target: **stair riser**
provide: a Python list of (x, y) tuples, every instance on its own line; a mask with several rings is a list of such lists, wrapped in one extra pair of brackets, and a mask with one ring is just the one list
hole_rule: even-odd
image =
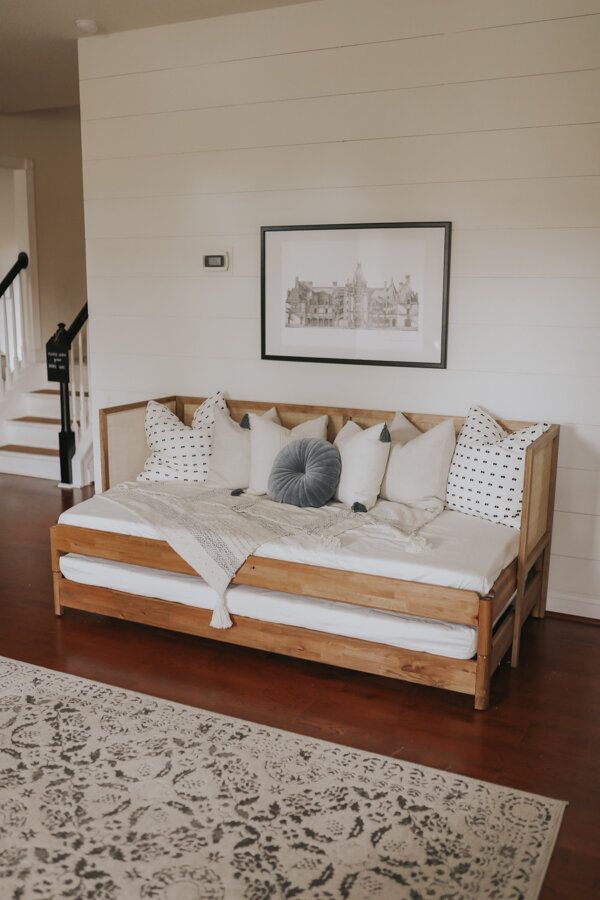
[(23, 415), (31, 415), (43, 417), (47, 417), (60, 418), (60, 402), (58, 397), (54, 396), (47, 396), (41, 395), (29, 394), (24, 396), (23, 402), (25, 407)]
[(12, 443), (37, 447), (58, 449), (58, 437), (59, 427), (53, 426), (26, 423), (7, 422), (5, 430), (6, 434), (6, 438), (5, 443)]
[(30, 456), (23, 454), (16, 454), (0, 452), (0, 472), (6, 474), (13, 474), (50, 479), (57, 482), (60, 480), (60, 468), (58, 459), (54, 458)]

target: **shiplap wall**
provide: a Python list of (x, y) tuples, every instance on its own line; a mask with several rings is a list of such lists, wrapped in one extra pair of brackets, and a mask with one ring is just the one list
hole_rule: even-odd
[[(600, 0), (321, 0), (296, 6), (81, 40), (79, 50), (93, 407), (171, 393), (204, 394), (223, 387), (234, 397), (463, 414), (473, 402), (507, 417), (563, 423), (557, 493), (550, 607), (580, 615), (600, 615)], [(259, 360), (259, 225), (434, 219), (454, 222), (447, 371), (272, 362)], [(234, 264), (228, 273), (204, 274), (201, 263), (203, 251), (231, 251)]]

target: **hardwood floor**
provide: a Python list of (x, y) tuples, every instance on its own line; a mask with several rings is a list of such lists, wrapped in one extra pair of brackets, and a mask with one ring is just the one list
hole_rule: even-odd
[(570, 801), (541, 897), (583, 900), (600, 897), (600, 651), (600, 630), (593, 625), (556, 619), (529, 622), (524, 630), (520, 667), (512, 671), (505, 659), (493, 681), (492, 706), (485, 713), (474, 713), (470, 697), (341, 670), (67, 610), (61, 620), (53, 615), (48, 529), (62, 510), (83, 498), (84, 491), (59, 491), (53, 482), (23, 477), (0, 475), (0, 654), (25, 661), (196, 706)]

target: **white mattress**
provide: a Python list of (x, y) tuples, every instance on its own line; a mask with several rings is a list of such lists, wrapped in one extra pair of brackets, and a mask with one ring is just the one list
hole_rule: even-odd
[[(315, 538), (295, 536), (262, 545), (254, 555), (288, 561), (475, 591), (481, 595), (487, 594), (500, 573), (518, 554), (519, 532), (506, 526), (447, 510), (420, 531), (431, 547), (421, 554), (411, 554), (401, 549), (393, 537), (381, 535), (376, 526), (366, 525), (341, 535), (339, 549), (324, 548)], [(155, 529), (134, 514), (99, 494), (62, 513), (59, 523), (154, 539), (161, 539)]]
[[(475, 628), (467, 626), (361, 608), (347, 604), (237, 585), (229, 588), (226, 602), (231, 613), (267, 622), (290, 625), (458, 659), (469, 659), (475, 655), (477, 633)], [(158, 571), (150, 568), (68, 554), (60, 558), (60, 567), (63, 575), (72, 581), (181, 603), (198, 608), (213, 609), (217, 594), (198, 577)]]

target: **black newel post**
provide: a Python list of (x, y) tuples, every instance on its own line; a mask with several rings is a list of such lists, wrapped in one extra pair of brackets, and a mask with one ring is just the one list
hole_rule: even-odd
[(72, 461), (75, 451), (75, 435), (71, 427), (70, 405), (69, 392), (69, 382), (60, 382), (60, 389), (61, 417), (61, 430), (59, 434), (59, 446), (61, 481), (64, 484), (72, 484)]
[(75, 435), (71, 427), (71, 421), (69, 391), (69, 353), (71, 338), (63, 323), (59, 323), (57, 330), (47, 343), (46, 348), (47, 376), (50, 382), (60, 382), (61, 426), (59, 437), (59, 446), (61, 482), (65, 484), (72, 484), (72, 459), (75, 452)]

